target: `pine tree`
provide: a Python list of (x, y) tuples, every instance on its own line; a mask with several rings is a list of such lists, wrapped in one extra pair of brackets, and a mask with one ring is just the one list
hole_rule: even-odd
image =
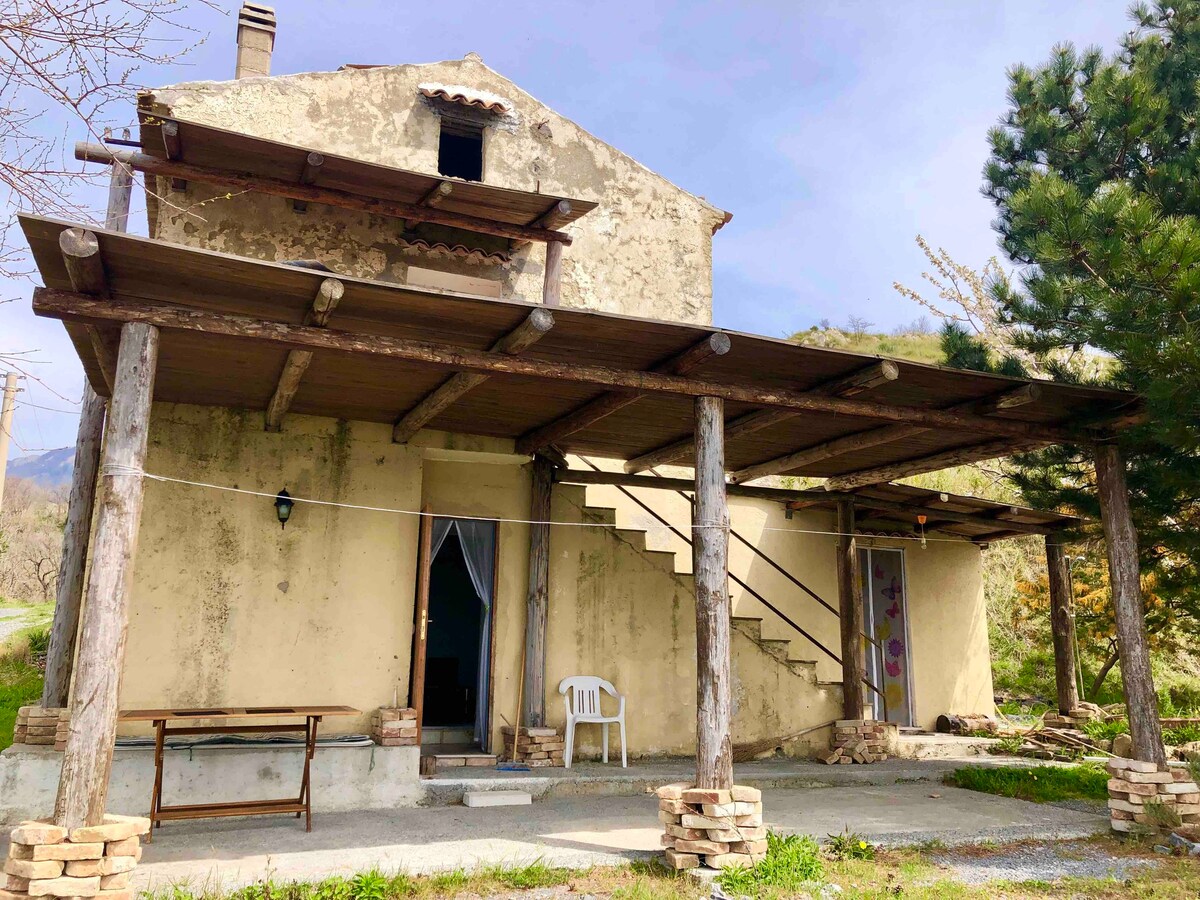
[[(1020, 326), (1019, 344), (1039, 357), (1051, 351), (1095, 348), (1112, 359), (1101, 379), (1109, 385), (1134, 390), (1146, 397), (1147, 421), (1121, 433), (1139, 533), (1143, 575), (1153, 577), (1173, 623), (1182, 615), (1195, 630), (1200, 614), (1200, 328), (1200, 0), (1133, 6), (1135, 29), (1124, 38), (1115, 56), (1061, 44), (1041, 68), (1015, 67), (1010, 71), (1009, 112), (990, 134), (991, 156), (985, 168), (985, 193), (996, 203), (1002, 247), (1023, 269), (1019, 283), (997, 283), (995, 291), (1006, 321)], [(1059, 447), (1018, 458), (1015, 477), (1027, 501), (1097, 516), (1090, 457), (1078, 447)]]

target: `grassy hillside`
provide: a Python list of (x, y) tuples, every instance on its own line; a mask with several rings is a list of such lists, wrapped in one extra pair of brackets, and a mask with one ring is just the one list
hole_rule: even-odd
[(852, 332), (835, 328), (814, 326), (810, 329), (792, 334), (790, 340), (803, 344), (875, 355), (881, 355), (931, 364), (942, 364), (944, 360), (938, 334), (931, 330), (906, 330), (891, 334), (864, 332)]

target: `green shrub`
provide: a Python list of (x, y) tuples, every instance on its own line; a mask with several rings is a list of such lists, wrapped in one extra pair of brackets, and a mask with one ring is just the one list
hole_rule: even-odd
[(49, 627), (33, 628), (26, 632), (26, 638), (28, 645), (30, 655), (36, 660), (44, 660), (48, 653), (51, 637), (51, 633)]
[(1178, 745), (1191, 742), (1200, 741), (1200, 724), (1185, 724), (1179, 726), (1164, 729), (1163, 733), (1164, 743), (1171, 745)]
[(829, 854), (832, 858), (839, 861), (852, 860), (874, 860), (876, 847), (857, 832), (851, 832), (848, 827), (840, 834), (830, 834), (826, 847)]
[(799, 835), (780, 835), (770, 831), (767, 838), (768, 850), (765, 858), (752, 867), (739, 866), (724, 869), (716, 881), (726, 893), (735, 896), (756, 896), (770, 889), (780, 889), (786, 892), (798, 891), (805, 884), (820, 880), (825, 874), (819, 846), (812, 837)]
[(1083, 725), (1082, 730), (1091, 738), (1096, 741), (1103, 740), (1111, 740), (1119, 734), (1128, 733), (1129, 729), (1128, 721), (1121, 719), (1113, 719), (1111, 720), (1092, 720)]

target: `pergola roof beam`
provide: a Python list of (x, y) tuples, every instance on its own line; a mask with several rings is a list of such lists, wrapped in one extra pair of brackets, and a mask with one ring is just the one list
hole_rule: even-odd
[[(442, 181), (425, 194), (418, 202), (419, 207), (437, 208), (453, 193), (454, 187), (453, 183), (448, 181)], [(418, 224), (420, 220), (410, 219), (405, 221), (405, 228), (410, 230)]]
[(848, 473), (828, 479), (824, 486), (831, 491), (845, 491), (946, 468), (989, 460), (1038, 449), (1055, 442), (1035, 440), (1014, 442), (1000, 440), (971, 445), (937, 453), (921, 458)]
[[(393, 427), (392, 441), (396, 443), (405, 443), (430, 421), (464, 395), (490, 378), (488, 374), (459, 372), (452, 376), (399, 418)], [(550, 309), (534, 309), (521, 324), (494, 344), (490, 352), (515, 356), (534, 344), (550, 331), (554, 323), (554, 317)]]
[[(59, 234), (59, 244), (65, 268), (73, 289), (80, 293), (103, 297), (108, 297), (108, 285), (97, 237), (93, 232), (80, 228), (67, 228)], [(111, 396), (114, 385), (119, 342), (119, 336), (115, 328), (89, 325), (86, 330), (104, 380)]]
[[(283, 418), (290, 406), (299, 388), (300, 383), (312, 359), (312, 351), (292, 348), (289, 352), (272, 397), (268, 404), (265, 420), (265, 430), (276, 433), (280, 430)], [(344, 293), (344, 283), (334, 278), (324, 278), (321, 283), (312, 304), (304, 319), (305, 325), (324, 328)]]
[[(556, 228), (560, 222), (568, 220), (572, 212), (572, 206), (569, 200), (563, 199), (555, 202), (535, 220), (529, 223), (529, 227), (545, 229)], [(530, 242), (522, 240), (513, 240), (510, 245), (510, 250), (519, 250)]]

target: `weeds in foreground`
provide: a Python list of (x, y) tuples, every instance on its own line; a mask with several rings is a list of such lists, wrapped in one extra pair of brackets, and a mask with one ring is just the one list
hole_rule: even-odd
[(986, 767), (970, 766), (958, 769), (946, 776), (946, 783), (961, 788), (1036, 802), (1053, 802), (1072, 799), (1107, 800), (1107, 773), (1099, 766), (1083, 764), (1070, 766), (1007, 767)]
[(797, 835), (780, 835), (770, 831), (767, 838), (768, 850), (764, 859), (752, 867), (740, 866), (725, 869), (716, 880), (726, 893), (735, 896), (756, 896), (766, 891), (797, 891), (806, 884), (821, 880), (825, 872), (819, 846), (812, 837)]
[(876, 847), (859, 833), (850, 831), (848, 825), (842, 833), (829, 835), (825, 848), (831, 858), (838, 861), (853, 860), (862, 860), (867, 861), (875, 859)]

